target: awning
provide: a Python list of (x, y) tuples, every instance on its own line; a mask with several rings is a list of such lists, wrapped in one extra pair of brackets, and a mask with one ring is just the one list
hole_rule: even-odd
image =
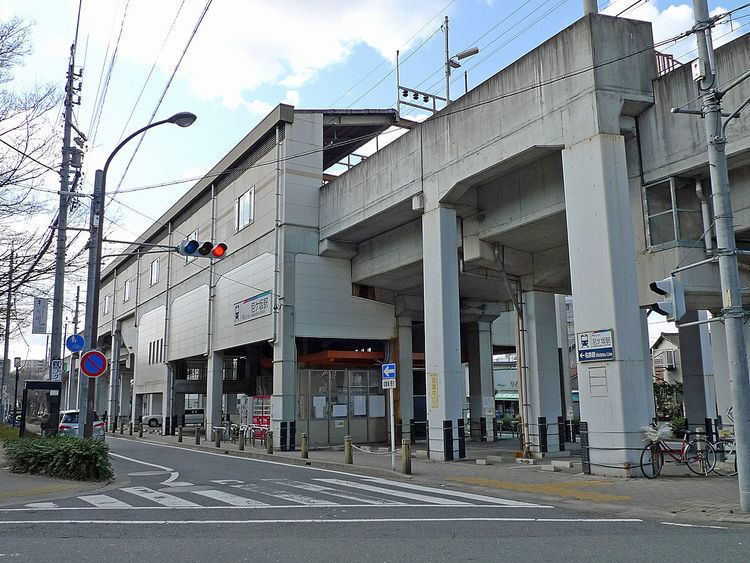
[(510, 390), (511, 391), (499, 391), (495, 393), (495, 400), (519, 401), (519, 392)]

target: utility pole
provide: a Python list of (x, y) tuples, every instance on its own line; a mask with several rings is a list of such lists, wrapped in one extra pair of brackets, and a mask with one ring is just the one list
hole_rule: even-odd
[(716, 70), (711, 66), (714, 60), (710, 29), (714, 24), (709, 15), (707, 0), (694, 0), (695, 29), (700, 64), (694, 74), (702, 99), (702, 110), (707, 138), (709, 167), (713, 196), (717, 245), (715, 254), (718, 258), (723, 306), (722, 310), (726, 333), (729, 376), (732, 387), (732, 398), (735, 421), (736, 450), (741, 511), (750, 513), (750, 383), (743, 326), (744, 313), (740, 289), (737, 254), (730, 193), (726, 152), (726, 125), (738, 112), (733, 113), (723, 124), (721, 101), (726, 92), (748, 77), (749, 72), (721, 90), (717, 83)]
[(7, 300), (5, 316), (4, 349), (2, 373), (2, 377), (0, 380), (0, 421), (3, 421), (5, 417), (3, 392), (3, 388), (9, 380), (8, 376), (10, 367), (9, 352), (10, 328), (10, 313), (12, 302), (12, 290), (14, 267), (14, 248), (11, 244), (8, 279)]
[(49, 377), (51, 381), (53, 377), (52, 363), (62, 359), (62, 341), (61, 337), (63, 318), (64, 290), (64, 281), (67, 238), (66, 234), (68, 205), (69, 179), (71, 152), (72, 110), (73, 105), (75, 69), (75, 42), (70, 49), (70, 54), (65, 92), (65, 102), (64, 125), (60, 187), (60, 193), (56, 243), (55, 266), (50, 356)]
[(444, 31), (445, 55), (445, 89), (446, 105), (451, 103), (450, 94), (450, 81), (451, 69), (449, 49), (449, 20), (446, 14), (444, 21), (443, 29)]

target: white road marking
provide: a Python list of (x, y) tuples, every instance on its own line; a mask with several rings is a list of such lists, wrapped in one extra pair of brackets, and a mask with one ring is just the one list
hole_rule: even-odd
[(211, 499), (226, 503), (233, 506), (241, 507), (264, 506), (269, 506), (271, 505), (252, 499), (235, 495), (217, 490), (204, 490), (200, 491), (192, 491), (193, 494), (204, 496)]
[[(137, 510), (141, 511), (164, 510), (180, 510), (184, 509), (197, 510), (219, 510), (242, 509), (292, 509), (319, 508), (319, 506), (311, 505), (290, 504), (286, 505), (274, 505), (239, 507), (222, 505), (189, 507), (181, 506), (132, 506), (121, 510)], [(375, 505), (369, 505), (361, 504), (337, 504), (323, 505), (335, 508), (351, 508), (372, 509), (387, 508), (391, 509), (412, 508), (448, 508), (456, 505), (416, 504)], [(51, 512), (74, 511), (88, 511), (99, 510), (95, 507), (64, 507), (55, 506), (46, 508), (0, 508), (0, 513), (23, 512), (42, 512), (47, 511)], [(487, 505), (468, 505), (473, 509), (497, 509), (497, 506)], [(0, 525), (5, 521), (0, 520)]]
[(162, 475), (168, 472), (164, 471), (138, 471), (140, 472), (134, 472), (126, 474), (129, 476), (155, 476)]
[(718, 529), (729, 529), (728, 527), (711, 525), (699, 525), (682, 523), (666, 522), (661, 522), (661, 524), (665, 525), (681, 527), (699, 528)]
[(264, 479), (264, 481), (269, 481), (281, 485), (324, 494), (372, 505), (402, 505), (403, 503), (396, 501), (374, 497), (369, 497), (365, 495), (360, 495), (356, 493), (345, 493), (334, 488), (316, 484), (286, 479)]
[(128, 461), (138, 464), (154, 467), (163, 471), (170, 472), (175, 471), (171, 468), (152, 463), (139, 460), (118, 454), (110, 452), (110, 456), (114, 457)]
[(170, 525), (223, 524), (300, 524), (331, 523), (335, 524), (350, 523), (392, 523), (415, 522), (512, 522), (535, 523), (564, 523), (575, 522), (608, 524), (615, 523), (643, 523), (642, 519), (628, 518), (601, 519), (591, 518), (561, 518), (557, 519), (551, 518), (477, 517), (456, 517), (452, 518), (350, 518), (343, 519), (329, 518), (301, 519), (259, 519), (225, 520), (220, 519), (204, 520), (25, 520), (3, 521), (3, 524), (12, 524), (16, 525), (25, 524), (37, 525), (42, 524), (111, 524), (134, 525), (151, 525), (166, 524)]
[(166, 507), (189, 507), (194, 508), (200, 506), (200, 505), (179, 497), (140, 486), (135, 487), (121, 488), (120, 490), (136, 495)]
[(191, 483), (182, 481), (182, 482), (175, 481), (179, 477), (179, 473), (171, 468), (121, 455), (110, 452), (110, 455), (117, 458), (122, 459), (135, 463), (157, 468), (163, 471), (158, 472), (141, 472), (131, 473), (127, 475), (139, 475), (143, 476), (164, 474), (162, 472), (169, 472), (171, 476), (159, 484), (170, 486), (189, 486), (194, 485)]
[(265, 490), (253, 484), (244, 484), (242, 485), (234, 485), (231, 487), (249, 491), (254, 493), (261, 494), (309, 506), (336, 506), (339, 504), (334, 502), (280, 490)]
[(336, 485), (373, 492), (415, 500), (432, 504), (446, 504), (456, 506), (471, 506), (471, 504), (466, 502), (450, 500), (432, 496), (393, 490), (357, 482), (347, 481), (339, 479), (314, 479), (317, 481), (325, 482)]
[(104, 508), (108, 509), (115, 508), (131, 508), (132, 505), (114, 498), (107, 495), (88, 495), (86, 496), (79, 496), (78, 498), (98, 508)]
[(453, 496), (478, 501), (510, 507), (527, 508), (553, 508), (552, 506), (542, 505), (482, 495), (466, 492), (422, 486), (414, 484), (395, 481), (384, 479), (366, 477), (366, 481), (403, 488), (411, 490), (448, 496)]
[(235, 484), (242, 484), (245, 482), (241, 480), (231, 479), (217, 479), (215, 480), (210, 480), (210, 482), (215, 483), (222, 485)]
[(56, 504), (52, 502), (40, 502), (36, 503), (29, 503), (24, 505), (30, 509), (38, 510), (43, 509), (43, 510), (59, 508)]

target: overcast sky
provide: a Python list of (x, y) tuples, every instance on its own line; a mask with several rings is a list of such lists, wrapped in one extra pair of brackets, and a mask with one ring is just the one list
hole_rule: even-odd
[[(185, 55), (156, 114), (157, 120), (182, 110), (197, 113), (198, 121), (187, 129), (163, 126), (148, 133), (124, 178), (123, 173), (137, 143), (133, 142), (115, 159), (108, 174), (108, 192), (121, 188), (106, 214), (115, 221), (113, 237), (133, 240), (193, 185), (191, 181), (148, 190), (126, 191), (159, 183), (200, 177), (281, 101), (305, 108), (384, 108), (395, 106), (396, 92), (394, 70), (395, 50), (401, 49), (401, 83), (438, 94), (443, 94), (443, 36), (439, 29), (446, 14), (450, 19), (450, 49), (452, 54), (477, 44), (481, 51), (456, 72), (451, 94), (463, 93), (463, 69), (468, 71), (470, 89), (582, 16), (582, 0), (340, 0), (213, 0), (186, 51), (187, 44), (206, 6), (206, 0), (83, 0), (76, 64), (84, 69), (80, 106), (76, 107), (75, 123), (89, 138), (84, 189), (90, 192), (93, 173), (123, 136), (148, 122), (183, 51)], [(75, 34), (78, 0), (0, 0), (0, 18), (19, 16), (33, 23), (32, 53), (16, 72), (13, 87), (21, 90), (35, 83), (54, 83), (63, 89), (69, 49)], [(655, 0), (643, 0), (623, 15), (653, 21), (656, 41), (671, 37), (692, 27), (692, 4)], [(45, 337), (28, 335), (12, 340), (11, 356), (44, 358)], [(732, 24), (716, 29), (717, 46), (744, 32), (750, 11), (742, 11)], [(685, 61), (695, 58), (694, 41), (692, 37), (663, 48)], [(634, 4), (634, 0), (599, 1), (604, 13), (616, 15)], [(738, 7), (742, 0), (708, 1), (712, 13)], [(669, 327), (653, 325), (652, 340)], [(54, 212), (52, 204), (48, 216), (39, 217), (39, 224), (48, 224)], [(70, 306), (75, 287), (66, 287)], [(55, 189), (55, 176), (49, 174), (49, 188)]]

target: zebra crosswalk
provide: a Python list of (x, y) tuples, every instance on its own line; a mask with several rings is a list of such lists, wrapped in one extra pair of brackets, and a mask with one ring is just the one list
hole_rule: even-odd
[(245, 482), (236, 480), (214, 481), (209, 485), (154, 488), (139, 486), (122, 487), (97, 494), (89, 494), (42, 503), (31, 503), (21, 508), (4, 509), (0, 511), (17, 510), (49, 511), (64, 510), (225, 509), (229, 508), (262, 509), (352, 507), (404, 507), (408, 506), (431, 507), (540, 508), (552, 508), (547, 506), (455, 490), (417, 485), (376, 478), (348, 479), (340, 478), (317, 478), (306, 481), (276, 478)]

